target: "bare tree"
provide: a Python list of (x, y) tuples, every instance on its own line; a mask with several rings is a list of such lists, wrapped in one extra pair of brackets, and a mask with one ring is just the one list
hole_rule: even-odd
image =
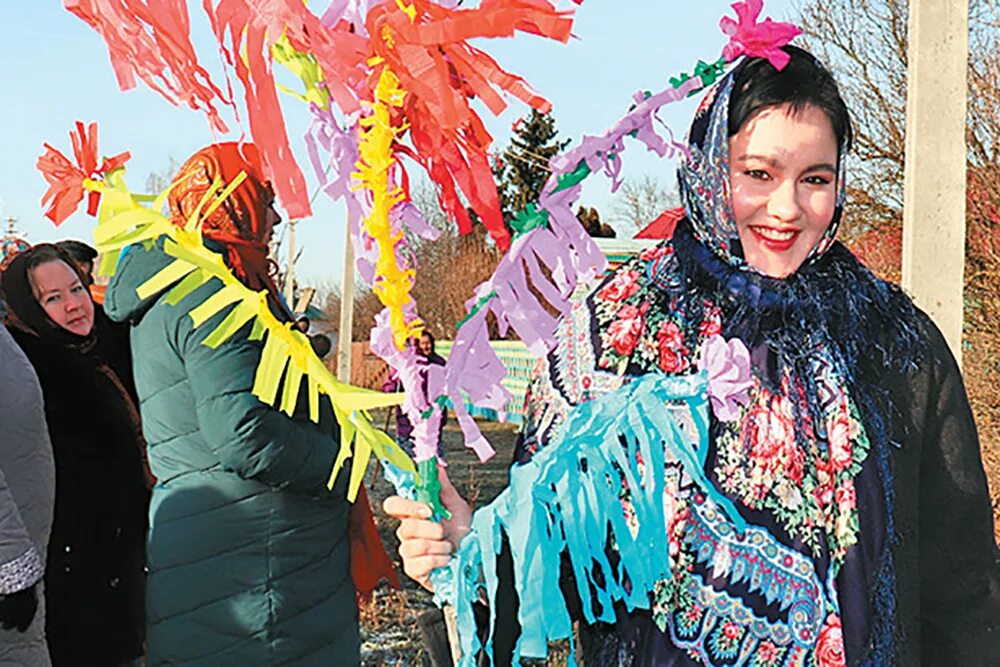
[[(908, 50), (908, 2), (904, 0), (809, 0), (800, 5), (801, 25), (808, 48), (834, 71), (841, 91), (848, 103), (854, 125), (854, 147), (850, 166), (848, 224), (850, 236), (888, 224), (899, 226), (902, 220)], [(1000, 153), (1000, 101), (997, 97), (1000, 59), (1000, 0), (971, 0), (970, 9), (969, 113), (968, 141), (970, 169), (995, 171)]]
[(412, 293), (418, 305), (419, 312), (427, 327), (437, 338), (448, 339), (454, 336), (457, 324), (465, 315), (465, 302), (472, 297), (475, 287), (489, 278), (498, 264), (502, 255), (487, 236), (483, 225), (476, 225), (470, 234), (460, 235), (455, 224), (441, 209), (432, 186), (425, 183), (411, 188), (411, 200), (423, 214), (426, 222), (441, 232), (438, 240), (411, 239), (414, 263), (417, 267), (417, 280)]
[(678, 205), (678, 197), (675, 191), (666, 187), (656, 178), (647, 173), (636, 179), (625, 181), (619, 190), (612, 208), (611, 220), (626, 227), (624, 237), (630, 237), (646, 226), (666, 210)]
[(149, 173), (146, 178), (145, 187), (147, 193), (159, 193), (166, 189), (172, 181), (181, 165), (173, 156), (169, 156), (166, 167), (158, 171), (154, 171)]

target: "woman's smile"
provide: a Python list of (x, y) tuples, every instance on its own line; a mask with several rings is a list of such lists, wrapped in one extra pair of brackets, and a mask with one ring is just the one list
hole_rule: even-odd
[(772, 227), (757, 225), (750, 225), (749, 230), (756, 236), (758, 244), (759, 243), (773, 252), (784, 252), (790, 249), (794, 244), (801, 230), (793, 229), (780, 229)]

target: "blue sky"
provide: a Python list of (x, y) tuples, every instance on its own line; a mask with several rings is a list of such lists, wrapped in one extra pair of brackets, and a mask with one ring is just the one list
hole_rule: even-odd
[[(165, 170), (171, 158), (179, 162), (202, 146), (216, 140), (201, 113), (175, 107), (140, 83), (136, 89), (124, 93), (118, 90), (102, 40), (87, 25), (62, 8), (58, 0), (39, 2), (5, 2), (0, 10), (0, 61), (4, 66), (4, 94), (0, 109), (3, 158), (0, 162), (0, 217), (17, 216), (19, 228), (34, 242), (72, 237), (90, 240), (94, 220), (80, 212), (57, 229), (43, 216), (39, 202), (46, 185), (33, 166), (46, 141), (69, 154), (68, 132), (76, 120), (99, 122), (100, 148), (105, 155), (130, 150), (129, 182), (133, 189), (142, 190), (149, 172)], [(726, 40), (717, 27), (720, 16), (730, 13), (728, 1), (628, 0), (588, 0), (577, 10), (576, 38), (566, 45), (527, 36), (481, 44), (507, 69), (523, 76), (552, 102), (560, 135), (577, 141), (583, 134), (597, 134), (612, 125), (627, 109), (634, 91), (663, 89), (669, 76), (690, 68), (699, 59), (715, 59)], [(340, 281), (343, 263), (345, 213), (342, 207), (319, 196), (314, 205), (314, 216), (298, 225), (298, 243), (305, 247), (297, 268), (305, 282)], [(641, 145), (629, 145), (624, 161), (626, 178), (650, 174), (665, 184), (673, 183), (673, 163), (645, 153)], [(286, 99), (284, 104), (293, 150), (304, 159), (302, 135), (308, 124), (308, 113), (296, 100)], [(200, 0), (189, 3), (198, 51), (205, 62), (215, 58)], [(592, 176), (580, 202), (598, 208), (608, 219), (613, 201), (604, 180)], [(527, 109), (514, 99), (504, 116), (486, 119), (499, 147), (506, 144), (511, 123)], [(695, 102), (689, 101), (668, 109), (662, 117), (679, 136), (684, 133)], [(780, 20), (792, 16), (791, 0), (766, 0), (764, 13)], [(299, 159), (313, 190), (313, 182), (306, 161)], [(329, 3), (313, 0), (320, 10)]]

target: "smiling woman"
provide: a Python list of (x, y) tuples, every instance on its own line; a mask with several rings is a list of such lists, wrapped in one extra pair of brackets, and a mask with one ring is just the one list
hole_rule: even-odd
[[(975, 428), (957, 366), (937, 328), (898, 287), (878, 279), (835, 239), (845, 200), (844, 157), (851, 144), (850, 118), (829, 72), (807, 52), (787, 45), (788, 64), (779, 68), (763, 57), (747, 57), (707, 93), (696, 113), (678, 174), (685, 214), (670, 239), (623, 265), (574, 303), (558, 326), (556, 347), (536, 370), (526, 397), (523, 437), (511, 472), (512, 488), (474, 515), (441, 474), (450, 521), (432, 524), (426, 504), (390, 497), (385, 510), (398, 518), (404, 571), (428, 588), (431, 569), (448, 565), (456, 578), (480, 565), (483, 578), (465, 582), (476, 592), (485, 585), (493, 608), (486, 646), (501, 664), (569, 627), (568, 616), (580, 621), (579, 649), (586, 665), (868, 664), (1000, 664), (1000, 593), (987, 488)], [(645, 383), (709, 377), (720, 336), (747, 354), (720, 373), (735, 382), (745, 369), (748, 392), (723, 410), (714, 407), (704, 441), (687, 451), (661, 422), (665, 400), (643, 405)], [(608, 503), (598, 494), (611, 478), (614, 495)], [(633, 454), (630, 438), (649, 444), (649, 450)]]

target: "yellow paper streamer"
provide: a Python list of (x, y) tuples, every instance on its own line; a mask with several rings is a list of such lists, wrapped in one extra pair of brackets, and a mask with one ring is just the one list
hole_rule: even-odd
[[(354, 458), (347, 499), (354, 501), (372, 454), (416, 475), (415, 465), (390, 437), (374, 428), (367, 411), (401, 404), (403, 394), (387, 394), (339, 383), (314, 353), (306, 336), (276, 318), (268, 306), (265, 292), (253, 292), (239, 281), (216, 253), (203, 246), (200, 230), (201, 212), (215, 210), (246, 175), (242, 174), (220, 192), (221, 182), (213, 184), (208, 193), (219, 193), (203, 199), (181, 229), (161, 214), (169, 189), (154, 198), (131, 193), (124, 184), (124, 169), (107, 175), (105, 182), (86, 180), (85, 188), (103, 193), (94, 243), (102, 254), (101, 272), (113, 275), (121, 250), (128, 245), (153, 241), (165, 236), (164, 250), (176, 260), (138, 287), (138, 295), (147, 297), (176, 283), (164, 300), (174, 305), (214, 278), (224, 286), (189, 311), (196, 329), (225, 308), (233, 308), (204, 341), (213, 349), (226, 341), (250, 321), (254, 321), (251, 339), (264, 339), (264, 347), (252, 390), (259, 399), (290, 415), (295, 414), (302, 382), (307, 382), (310, 420), (318, 422), (322, 397), (329, 400), (341, 426), (341, 448), (329, 481), (331, 489), (347, 458)], [(389, 273), (398, 284), (407, 277), (397, 270), (400, 275)]]
[(390, 220), (390, 211), (407, 197), (400, 187), (390, 187), (390, 171), (394, 163), (393, 146), (397, 138), (409, 127), (405, 124), (397, 126), (392, 125), (392, 109), (401, 107), (406, 93), (399, 85), (399, 80), (386, 66), (380, 73), (373, 101), (363, 103), (371, 112), (359, 120), (359, 159), (354, 177), (360, 187), (371, 192), (372, 210), (363, 222), (365, 230), (377, 244), (376, 276), (373, 287), (382, 304), (388, 309), (395, 345), (402, 350), (408, 339), (422, 331), (423, 323), (418, 319), (407, 321), (404, 308), (412, 302), (411, 292), (415, 279), (415, 272), (411, 269), (401, 269), (396, 259), (396, 245), (402, 240), (402, 232), (394, 232)]
[(276, 84), (278, 89), (306, 103), (314, 103), (322, 109), (329, 109), (330, 95), (324, 84), (324, 77), (321, 67), (313, 55), (298, 51), (292, 47), (286, 35), (283, 34), (272, 47), (271, 51), (274, 61), (284, 66), (303, 82), (305, 89), (302, 94), (281, 84)]

